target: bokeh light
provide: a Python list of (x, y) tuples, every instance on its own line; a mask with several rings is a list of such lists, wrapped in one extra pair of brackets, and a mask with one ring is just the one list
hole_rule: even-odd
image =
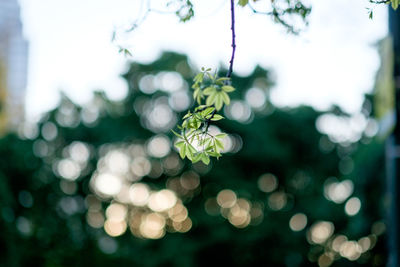
[(122, 182), (120, 178), (119, 177), (109, 173), (102, 173), (94, 176), (92, 181), (94, 181), (94, 189), (101, 195), (108, 196), (112, 196), (118, 194), (120, 191), (122, 186)]
[(318, 265), (321, 267), (326, 267), (330, 266), (333, 262), (334, 261), (334, 257), (333, 257), (332, 253), (328, 253), (330, 252), (326, 253), (323, 253), (318, 259)]
[(333, 240), (331, 245), (333, 250), (336, 252), (340, 252), (342, 244), (343, 244), (348, 240), (346, 236), (342, 235), (337, 235)]
[(162, 158), (169, 154), (170, 150), (170, 142), (168, 138), (166, 136), (162, 135), (158, 135), (151, 138), (148, 143), (147, 148), (149, 155), (150, 155), (157, 158)]
[(353, 193), (354, 187), (353, 182), (350, 180), (345, 180), (341, 182), (340, 182), (335, 178), (329, 178), (325, 181), (324, 188), (324, 195), (327, 199), (332, 201), (338, 204), (342, 203)]
[(90, 156), (90, 151), (87, 144), (78, 141), (74, 141), (68, 146), (68, 150), (69, 154), (74, 161), (81, 163), (86, 163), (88, 160)]
[(181, 90), (171, 93), (171, 94), (168, 101), (169, 105), (173, 108), (172, 109), (178, 112), (180, 112), (184, 111), (188, 109), (191, 103), (191, 98), (188, 94), (187, 90)]
[(290, 220), (289, 223), (290, 229), (293, 231), (300, 231), (304, 229), (306, 227), (307, 223), (307, 216), (303, 213), (298, 213), (294, 215), (293, 215)]
[(261, 175), (258, 180), (258, 188), (262, 191), (268, 193), (274, 191), (278, 186), (278, 181), (275, 175), (268, 173)]
[(149, 160), (147, 158), (143, 157), (135, 157), (132, 162), (131, 165), (131, 170), (134, 175), (138, 177), (137, 179), (133, 179), (135, 180), (139, 180), (140, 178), (149, 174), (151, 170), (151, 164)]
[(224, 108), (224, 112), (227, 117), (232, 120), (235, 120), (242, 123), (250, 123), (252, 118), (253, 113), (252, 112), (250, 107), (246, 102), (237, 100), (233, 100), (230, 105)]
[(310, 239), (312, 243), (321, 244), (328, 240), (328, 238), (330, 238), (334, 231), (334, 227), (333, 223), (326, 221), (320, 221), (315, 223), (311, 226), (311, 227), (309, 231), (310, 237)]
[(81, 172), (81, 170), (79, 164), (72, 160), (67, 158), (68, 159), (63, 159), (58, 162), (57, 166), (57, 170), (60, 176), (68, 180), (76, 180), (79, 176)]
[(205, 203), (204, 206), (206, 213), (212, 216), (215, 216), (220, 214), (220, 206), (219, 206), (216, 198), (208, 198)]
[(117, 150), (110, 150), (105, 156), (105, 162), (107, 166), (108, 170), (114, 174), (121, 175), (123, 175), (127, 173), (129, 169), (129, 162), (130, 160), (128, 156), (123, 151)]
[(87, 224), (94, 228), (99, 228), (103, 227), (105, 219), (102, 213), (103, 212), (97, 211), (91, 211), (89, 210), (86, 216)]
[(356, 260), (361, 256), (362, 250), (361, 246), (355, 241), (346, 241), (341, 245), (340, 250), (340, 254), (341, 256), (346, 258), (351, 261), (355, 261)]
[(278, 211), (282, 209), (286, 206), (288, 198), (287, 197), (286, 193), (285, 193), (282, 191), (278, 191), (273, 193), (268, 197), (268, 205), (270, 208), (271, 209), (275, 211)]
[(47, 122), (42, 126), (41, 133), (42, 135), (45, 140), (50, 141), (54, 140), (57, 136), (58, 132), (57, 126), (53, 123), (51, 122)]
[(121, 235), (126, 231), (127, 227), (127, 226), (125, 221), (119, 221), (109, 220), (107, 219), (104, 224), (104, 229), (107, 234), (112, 237), (120, 236)]
[(236, 202), (237, 198), (236, 194), (231, 190), (227, 189), (223, 189), (225, 190), (220, 191), (217, 196), (217, 203), (223, 208), (230, 208), (234, 206)]
[(171, 93), (182, 89), (187, 89), (187, 86), (188, 87), (186, 83), (178, 72), (168, 72), (164, 71), (157, 74), (154, 81), (155, 82), (155, 86), (161, 90)]
[(349, 198), (345, 205), (345, 211), (348, 216), (353, 216), (357, 214), (360, 211), (361, 207), (361, 203), (360, 199), (356, 197)]
[(165, 233), (165, 218), (161, 215), (157, 213), (150, 213), (146, 215), (145, 214), (140, 226), (140, 232), (143, 237), (151, 239), (158, 239), (163, 237)]
[(254, 87), (247, 90), (245, 96), (246, 101), (252, 108), (259, 109), (263, 107), (265, 105), (266, 101), (266, 96), (263, 90), (259, 88)]
[(148, 205), (150, 209), (154, 211), (159, 212), (165, 211), (173, 207), (177, 201), (177, 198), (174, 192), (170, 190), (166, 189), (160, 191), (152, 193), (149, 198)]
[(150, 194), (150, 190), (148, 186), (146, 184), (142, 183), (135, 183), (133, 184), (132, 184), (129, 190), (129, 196), (131, 201), (133, 205), (138, 206), (145, 206), (148, 202), (148, 201)]

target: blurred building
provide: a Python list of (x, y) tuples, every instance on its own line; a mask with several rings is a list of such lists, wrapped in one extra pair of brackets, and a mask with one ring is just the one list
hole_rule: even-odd
[(18, 123), (22, 121), (24, 117), (25, 92), (27, 81), (28, 44), (23, 35), (22, 24), (20, 18), (20, 8), (17, 0), (0, 0), (0, 133), (4, 132), (6, 129), (15, 127)]

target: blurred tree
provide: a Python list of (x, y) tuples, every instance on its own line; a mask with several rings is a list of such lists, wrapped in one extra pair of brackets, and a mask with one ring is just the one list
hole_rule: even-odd
[[(224, 108), (223, 113), (230, 120), (221, 120), (209, 128), (215, 133), (221, 129), (229, 134), (224, 140), (226, 156), (207, 165), (182, 161), (172, 145), (174, 138), (170, 131), (184, 112), (193, 105), (189, 87), (195, 72), (185, 56), (168, 52), (150, 64), (133, 63), (124, 77), (129, 86), (127, 97), (121, 102), (112, 102), (102, 93), (97, 93), (88, 105), (80, 107), (64, 96), (57, 108), (48, 113), (36, 125), (28, 124), (22, 125), (18, 137), (11, 134), (0, 140), (0, 205), (1, 209), (0, 234), (0, 266), (235, 266), (384, 266), (386, 257), (382, 209), (383, 149), (381, 143), (375, 140), (368, 97), (362, 114), (355, 119), (335, 109), (325, 114), (308, 107), (276, 108), (269, 100), (269, 93), (273, 84), (268, 71), (258, 67), (247, 77), (231, 76), (236, 88), (230, 106)], [(354, 128), (343, 127), (337, 122), (348, 122), (354, 125), (368, 125), (354, 134)], [(335, 125), (340, 131), (340, 136), (328, 131), (326, 125)]]

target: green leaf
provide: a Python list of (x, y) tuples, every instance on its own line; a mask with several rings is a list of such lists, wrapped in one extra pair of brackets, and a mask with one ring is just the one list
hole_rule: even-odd
[(188, 149), (192, 154), (196, 154), (197, 152), (197, 150), (190, 144), (188, 144)]
[(231, 92), (235, 91), (235, 88), (231, 86), (227, 85), (223, 86), (222, 85), (222, 90), (226, 92)]
[(207, 138), (207, 140), (206, 138), (204, 142), (205, 150), (208, 150), (210, 147), (212, 150), (211, 142), (212, 144), (212, 139), (211, 138)]
[(216, 110), (220, 110), (222, 108), (223, 104), (223, 99), (221, 93), (217, 93), (216, 97), (215, 98), (215, 104)]
[(227, 135), (226, 133), (219, 133), (221, 134), (217, 134), (215, 137), (219, 139), (225, 138)]
[(195, 89), (195, 90), (193, 94), (193, 97), (199, 105), (201, 102), (201, 100), (204, 96), (202, 90), (199, 88)]
[(243, 7), (247, 5), (248, 4), (248, 0), (239, 0), (239, 5)]
[(215, 90), (214, 93), (213, 93), (207, 97), (206, 101), (206, 105), (210, 106), (214, 104), (215, 102), (215, 100), (218, 94)]
[(210, 163), (210, 159), (206, 153), (202, 153), (201, 156), (201, 160), (204, 164), (208, 165)]
[(217, 147), (218, 148), (221, 150), (225, 149), (224, 148), (224, 145), (223, 144), (220, 140), (216, 139), (214, 139), (215, 144)]
[(123, 51), (125, 57), (129, 57), (128, 56), (132, 57), (132, 55), (130, 51), (128, 49), (124, 48)]
[(212, 107), (209, 107), (203, 111), (202, 114), (204, 117), (205, 117), (210, 114), (216, 109)]
[(188, 126), (190, 128), (194, 129), (198, 129), (201, 125), (201, 121), (199, 119), (195, 118), (191, 118), (189, 123)]
[(219, 158), (221, 155), (220, 153), (212, 151), (213, 152), (208, 152), (208, 155)]
[(192, 162), (195, 163), (201, 160), (202, 156), (202, 154), (200, 153), (196, 153), (198, 154), (194, 155)]
[(218, 146), (217, 148), (215, 141), (213, 144), (214, 151), (218, 153), (219, 153), (219, 151)]
[(189, 160), (193, 161), (194, 158), (197, 152), (195, 148), (190, 144), (187, 144), (186, 149), (186, 156), (187, 156)]
[(230, 103), (230, 99), (227, 93), (223, 91), (220, 92), (223, 102), (227, 105), (231, 104)]
[(399, 4), (399, 0), (391, 0), (392, 7), (395, 11), (397, 9)]
[(194, 136), (195, 129), (189, 129), (186, 133), (185, 138), (186, 136), (186, 139), (190, 138), (193, 133)]
[(210, 80), (214, 81), (215, 78), (208, 72), (206, 72), (206, 74), (209, 78)]
[(181, 135), (177, 133), (173, 130), (172, 129), (170, 130), (174, 133), (173, 134), (182, 139), (183, 139), (182, 135)]
[(182, 159), (184, 159), (186, 154), (187, 146), (185, 143), (184, 146), (183, 145), (181, 149), (180, 147), (179, 154)]
[(196, 110), (194, 111), (197, 111), (201, 109), (203, 109), (207, 107), (207, 105), (200, 105), (194, 109)]
[(196, 83), (200, 83), (202, 82), (204, 77), (204, 73), (202, 72), (199, 73), (195, 76), (194, 81)]
[(185, 119), (191, 116), (192, 114), (189, 112), (186, 114), (184, 114), (186, 115), (182, 118)]
[(215, 81), (219, 82), (231, 80), (230, 79), (229, 77), (222, 77), (220, 78), (219, 78)]
[(210, 95), (217, 90), (213, 87), (211, 86), (209, 87), (208, 87), (203, 90), (203, 94), (206, 95)]
[(193, 94), (193, 98), (196, 99), (198, 97), (200, 89), (195, 89)]
[(176, 147), (180, 149), (185, 145), (185, 142), (182, 140), (183, 141), (179, 141), (175, 143), (175, 147)]
[(191, 161), (193, 161), (193, 156), (194, 156), (187, 148), (186, 151), (186, 157)]
[(202, 114), (198, 113), (194, 113), (194, 119), (200, 120), (204, 119), (203, 118)]
[(395, 10), (398, 8), (400, 0), (391, 0), (392, 8)]
[(224, 119), (224, 117), (218, 114), (214, 114), (214, 115), (211, 119), (211, 121), (220, 121), (218, 120)]

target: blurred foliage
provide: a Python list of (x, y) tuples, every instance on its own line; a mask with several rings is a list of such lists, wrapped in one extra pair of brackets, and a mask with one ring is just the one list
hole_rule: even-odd
[[(132, 63), (124, 76), (129, 86), (127, 97), (119, 102), (110, 101), (104, 93), (97, 93), (89, 104), (80, 107), (64, 96), (56, 109), (44, 115), (37, 124), (27, 123), (21, 126), (17, 135), (10, 134), (0, 139), (0, 266), (260, 266), (384, 266), (386, 261), (385, 226), (383, 222), (383, 145), (373, 137), (370, 103), (368, 97), (359, 121), (368, 122), (352, 140), (324, 132), (323, 121), (338, 118), (342, 122), (352, 118), (336, 109), (325, 114), (305, 106), (294, 108), (277, 108), (268, 99), (273, 82), (269, 72), (257, 66), (247, 77), (231, 76), (237, 90), (232, 94), (232, 104), (222, 111), (229, 120), (221, 120), (210, 126), (215, 131), (227, 132), (225, 156), (207, 165), (182, 161), (173, 147), (174, 137), (170, 130), (193, 103), (189, 87), (196, 72), (185, 56), (173, 53), (164, 53), (159, 59), (149, 64)], [(139, 192), (151, 194), (150, 198), (140, 197)]]

